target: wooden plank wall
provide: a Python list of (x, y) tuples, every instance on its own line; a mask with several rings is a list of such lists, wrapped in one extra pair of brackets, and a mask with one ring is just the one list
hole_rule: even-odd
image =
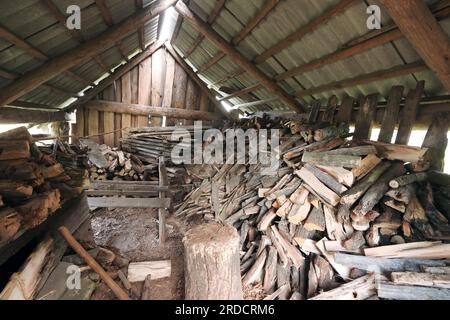
[[(163, 47), (120, 78), (99, 94), (95, 99), (170, 108), (177, 108), (216, 112), (214, 105), (209, 98), (187, 74), (183, 69)], [(162, 117), (152, 117), (140, 116), (124, 113), (105, 112), (93, 110), (77, 109), (76, 130), (78, 136), (89, 136), (102, 134), (91, 138), (99, 143), (104, 143), (111, 146), (119, 146), (123, 128), (129, 128), (151, 126), (161, 126), (163, 121)], [(192, 120), (166, 118), (166, 127), (178, 124), (187, 125), (192, 124)]]

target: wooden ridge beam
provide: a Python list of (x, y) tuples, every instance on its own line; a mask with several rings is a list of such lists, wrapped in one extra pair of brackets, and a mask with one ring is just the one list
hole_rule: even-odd
[(138, 29), (140, 25), (151, 19), (166, 9), (174, 4), (177, 0), (166, 0), (164, 1), (159, 1), (154, 4), (147, 7), (138, 13), (134, 14), (119, 24), (115, 25), (100, 35), (61, 55), (48, 61), (41, 66), (30, 72), (8, 85), (2, 88), (0, 95), (0, 107), (11, 102), (61, 73), (75, 66), (92, 57), (109, 45), (123, 38)]
[(450, 40), (436, 20), (432, 13), (423, 0), (418, 0), (398, 1), (388, 0), (381, 0), (382, 4), (392, 18), (403, 34), (415, 49), (429, 67), (436, 75), (447, 90), (450, 91)]
[(223, 117), (216, 113), (176, 108), (157, 107), (140, 104), (135, 104), (98, 100), (92, 100), (83, 105), (84, 107), (92, 110), (121, 113), (129, 113), (134, 115), (147, 116), (149, 115), (154, 116), (165, 116), (171, 118), (178, 118), (192, 120), (199, 120), (210, 121), (221, 120)]
[(245, 70), (265, 87), (266, 87), (269, 92), (276, 96), (287, 105), (294, 110), (300, 112), (305, 111), (302, 105), (275, 83), (265, 74), (249, 61), (238, 51), (228, 43), (216, 32), (189, 10), (189, 9), (183, 2), (179, 1), (176, 5), (175, 8), (184, 19), (190, 22), (192, 26), (200, 32), (220, 49), (237, 63), (241, 68)]
[(200, 87), (201, 91), (205, 93), (213, 103), (217, 110), (218, 110), (226, 117), (231, 120), (235, 120), (231, 114), (225, 110), (224, 106), (219, 102), (204, 83), (198, 76), (180, 56), (174, 49), (170, 43), (166, 42), (165, 46), (167, 50), (172, 56), (180, 65), (196, 84)]
[(333, 90), (337, 90), (341, 89), (374, 82), (392, 78), (414, 73), (424, 71), (428, 69), (426, 65), (421, 61), (417, 62), (404, 65), (394, 67), (390, 69), (378, 71), (368, 74), (361, 75), (356, 77), (326, 84), (316, 87), (300, 91), (295, 94), (299, 97), (303, 97), (309, 95), (317, 94)]
[(290, 46), (294, 43), (299, 41), (305, 36), (313, 31), (322, 25), (326, 24), (332, 19), (338, 15), (342, 13), (352, 6), (361, 2), (358, 0), (340, 0), (338, 4), (323, 13), (316, 18), (312, 20), (292, 34), (279, 42), (268, 49), (254, 60), (255, 64), (260, 64), (281, 51)]
[[(263, 7), (236, 36), (232, 39), (231, 43), (235, 46), (239, 45), (241, 41), (243, 41), (257, 26), (262, 20), (266, 18), (269, 13), (273, 10), (280, 0), (267, 0)], [(226, 56), (223, 52), (219, 52), (207, 62), (207, 63), (200, 67), (197, 73), (201, 73), (205, 71), (218, 62)]]

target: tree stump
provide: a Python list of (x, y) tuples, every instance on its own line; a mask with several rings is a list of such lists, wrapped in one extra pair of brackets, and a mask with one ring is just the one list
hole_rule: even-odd
[(185, 300), (238, 300), (243, 299), (242, 287), (240, 269), (239, 246), (239, 236), (235, 228), (229, 225), (224, 225), (216, 223), (209, 223), (200, 225), (188, 231), (183, 239), (185, 258)]

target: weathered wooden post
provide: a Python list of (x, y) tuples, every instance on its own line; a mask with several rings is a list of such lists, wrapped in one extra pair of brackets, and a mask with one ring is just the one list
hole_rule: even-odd
[(188, 231), (183, 239), (185, 258), (185, 299), (190, 300), (236, 300), (243, 299), (240, 269), (239, 246), (239, 237), (235, 228), (229, 225), (224, 225), (217, 223), (209, 223), (200, 225)]

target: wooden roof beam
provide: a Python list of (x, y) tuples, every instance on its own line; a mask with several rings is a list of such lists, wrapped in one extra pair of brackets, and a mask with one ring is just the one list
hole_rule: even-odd
[[(233, 45), (236, 46), (240, 44), (258, 25), (262, 20), (266, 18), (269, 13), (273, 10), (280, 0), (267, 0), (263, 7), (235, 37), (233, 37), (232, 42)], [(207, 62), (207, 63), (200, 67), (197, 73), (202, 73), (218, 62), (226, 56), (223, 52), (219, 52)]]
[(201, 20), (194, 14), (190, 10), (181, 0), (175, 6), (175, 8), (178, 12), (187, 21), (199, 32), (203, 34), (207, 39), (213, 43), (220, 49), (237, 63), (241, 68), (245, 70), (265, 87), (270, 92), (277, 97), (292, 109), (298, 112), (304, 112), (303, 106), (293, 97), (291, 96), (274, 82), (265, 74), (249, 61), (238, 51), (228, 43), (216, 32), (208, 25)]
[[(138, 37), (140, 49), (143, 51), (145, 50), (145, 34), (144, 25), (140, 27), (138, 31)], [(135, 0), (135, 6), (137, 11), (141, 10), (143, 7), (143, 0)]]
[(450, 91), (450, 40), (436, 20), (428, 7), (423, 0), (409, 0), (405, 1), (385, 0), (380, 1), (399, 28), (403, 34), (430, 68), (436, 75), (447, 90)]
[(12, 83), (2, 88), (0, 95), (0, 107), (11, 102), (61, 73), (74, 67), (81, 63), (87, 59), (97, 55), (99, 51), (134, 32), (145, 22), (154, 17), (166, 9), (174, 4), (177, 0), (162, 0), (144, 8), (142, 11), (131, 16), (124, 21), (114, 26), (98, 36), (63, 54), (46, 62), (41, 66), (23, 76)]
[[(207, 24), (212, 25), (219, 15), (227, 0), (216, 0), (216, 4), (213, 9), (211, 13), (208, 17)], [(190, 49), (186, 52), (185, 57), (186, 58), (188, 58), (196, 49), (201, 43), (205, 37), (201, 34), (200, 33), (194, 41), (194, 43)]]
[(260, 64), (274, 55), (285, 49), (290, 46), (294, 43), (299, 41), (305, 36), (313, 31), (319, 27), (327, 23), (332, 19), (338, 15), (342, 13), (352, 6), (360, 2), (360, 0), (340, 0), (338, 4), (323, 13), (316, 18), (309, 22), (305, 25), (289, 36), (282, 40), (268, 49), (260, 55), (254, 60), (256, 64)]

